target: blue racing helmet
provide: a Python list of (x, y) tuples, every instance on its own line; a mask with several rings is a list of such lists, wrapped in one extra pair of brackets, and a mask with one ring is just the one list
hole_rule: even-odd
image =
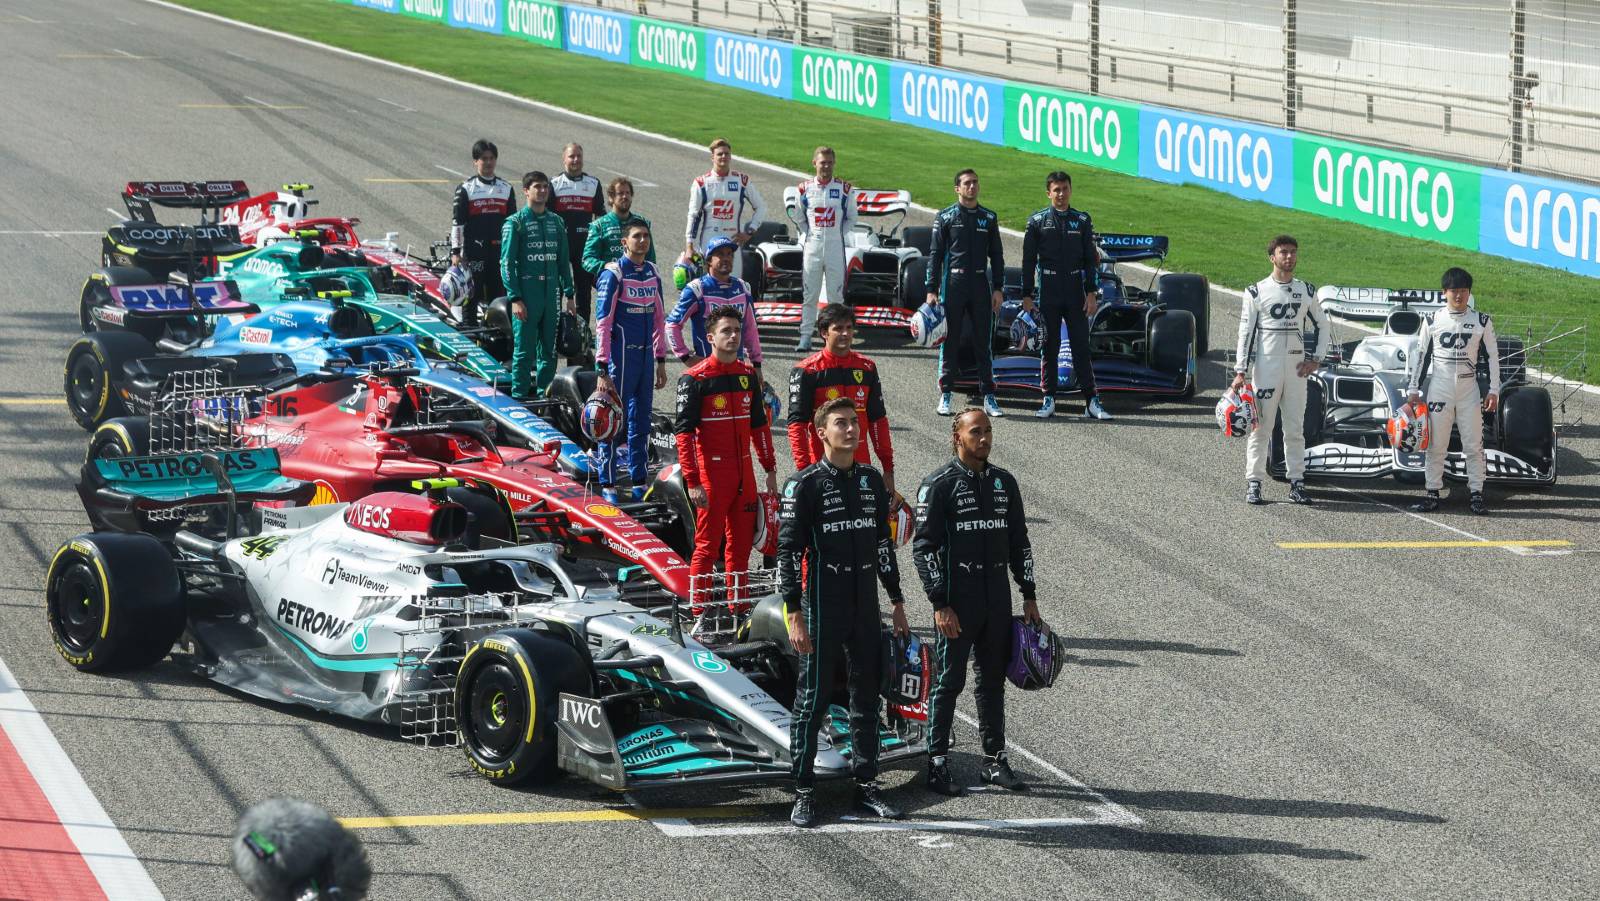
[(725, 248), (732, 248), (736, 254), (738, 247), (738, 243), (731, 238), (724, 236), (720, 236), (711, 240), (706, 246), (704, 253), (704, 257), (708, 259), (718, 251)]
[(927, 348), (939, 346), (945, 340), (947, 327), (945, 312), (941, 303), (925, 302), (913, 315), (908, 322), (912, 339), (917, 345)]
[(885, 626), (882, 630), (883, 651), (881, 695), (892, 705), (913, 706), (926, 701), (931, 687), (931, 657), (928, 646), (915, 634), (900, 636)]
[(1012, 322), (1009, 329), (1009, 337), (1012, 350), (1021, 353), (1037, 353), (1042, 346), (1042, 332), (1032, 313), (1020, 312)]

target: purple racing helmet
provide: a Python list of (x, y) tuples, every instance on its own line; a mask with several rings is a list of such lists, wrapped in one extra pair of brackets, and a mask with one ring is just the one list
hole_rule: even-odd
[(1030, 624), (1022, 616), (1013, 616), (1011, 660), (1007, 668), (1007, 676), (1012, 683), (1022, 690), (1036, 690), (1052, 686), (1064, 665), (1067, 655), (1059, 637), (1044, 623)]

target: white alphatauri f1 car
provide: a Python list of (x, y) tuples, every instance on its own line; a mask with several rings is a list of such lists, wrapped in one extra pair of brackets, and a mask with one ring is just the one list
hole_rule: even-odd
[[(461, 745), (477, 773), (505, 785), (566, 771), (616, 790), (648, 785), (787, 779), (795, 660), (782, 635), (776, 595), (760, 602), (742, 639), (710, 647), (682, 628), (677, 605), (653, 611), (627, 602), (619, 591), (617, 575), (595, 564), (565, 558), (556, 544), (511, 545), (476, 535), (497, 503), (460, 503), (462, 481), (449, 479), (420, 484), (425, 493), (379, 492), (352, 503), (303, 507), (312, 486), (282, 477), (275, 449), (252, 449), (89, 460), (78, 489), (96, 531), (73, 538), (56, 551), (46, 578), (48, 619), (59, 654), (80, 671), (106, 671), (154, 664), (182, 645), (176, 660), (204, 677), (264, 699), (310, 707), (357, 719), (398, 724), (402, 733), (431, 744)], [(890, 714), (881, 735), (883, 761), (920, 755), (922, 723)], [(837, 776), (848, 772), (848, 733), (836, 715), (817, 772)], [(259, 532), (241, 536), (241, 525), (260, 520)]]

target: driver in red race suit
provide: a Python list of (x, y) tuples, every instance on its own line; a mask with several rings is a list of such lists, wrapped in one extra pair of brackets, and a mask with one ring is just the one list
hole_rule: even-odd
[(813, 412), (833, 399), (847, 398), (854, 404), (858, 417), (858, 434), (863, 437), (855, 444), (854, 459), (859, 463), (869, 463), (868, 435), (892, 500), (896, 497), (893, 452), (882, 387), (874, 361), (852, 350), (856, 313), (844, 304), (829, 303), (818, 315), (817, 325), (824, 340), (824, 349), (803, 359), (791, 369), (787, 429), (792, 457), (797, 471), (802, 471), (823, 457), (823, 445), (812, 422)]
[(696, 514), (695, 543), (690, 566), (691, 582), (712, 572), (719, 547), (723, 552), (723, 566), (728, 578), (728, 597), (738, 599), (740, 586), (734, 575), (747, 570), (760, 500), (749, 451), (753, 445), (765, 473), (765, 491), (776, 494), (776, 460), (761, 382), (752, 366), (738, 359), (743, 317), (736, 307), (717, 307), (707, 315), (707, 328), (713, 355), (685, 371), (678, 383), (674, 434), (681, 473)]
[(597, 276), (584, 268), (583, 259), (590, 223), (607, 212), (602, 187), (599, 180), (583, 171), (584, 152), (581, 145), (569, 142), (563, 150), (564, 171), (551, 179), (551, 195), (550, 208), (560, 216), (566, 225), (578, 316), (583, 321), (588, 322), (591, 309), (591, 296)]

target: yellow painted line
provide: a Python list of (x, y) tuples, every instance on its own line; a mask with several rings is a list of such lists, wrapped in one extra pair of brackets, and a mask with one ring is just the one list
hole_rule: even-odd
[(1358, 542), (1278, 542), (1277, 546), (1283, 549), (1410, 549), (1465, 548), (1540, 547), (1568, 547), (1572, 542), (1565, 540), (1443, 540), (1439, 541), (1380, 541)]
[(62, 398), (30, 397), (0, 397), (0, 405), (38, 406), (65, 405), (66, 400)]
[(366, 183), (389, 184), (450, 184), (454, 182), (446, 179), (428, 178), (379, 178), (375, 177), (363, 179)]
[(184, 109), (207, 110), (302, 110), (308, 108), (301, 105), (276, 105), (251, 103), (247, 104), (203, 103), (184, 103), (178, 105)]
[(612, 809), (461, 814), (339, 818), (339, 822), (347, 828), (354, 829), (454, 826), (510, 825), (533, 825), (608, 822), (646, 822), (663, 819), (752, 817), (764, 813), (762, 809), (750, 806), (731, 806), (724, 808), (700, 808), (633, 810)]

